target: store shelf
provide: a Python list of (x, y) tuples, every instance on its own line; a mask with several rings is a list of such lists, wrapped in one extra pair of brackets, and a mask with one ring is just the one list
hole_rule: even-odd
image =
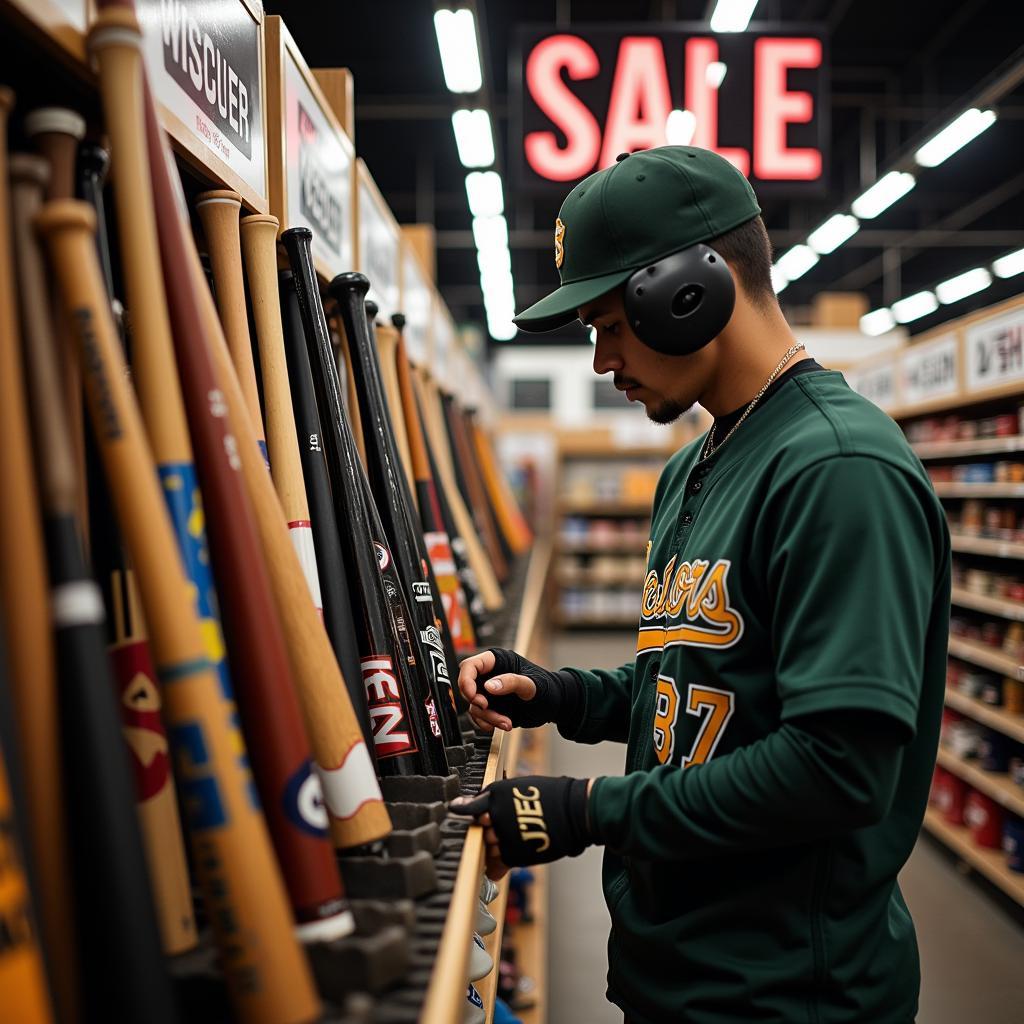
[(631, 617), (621, 616), (573, 615), (567, 615), (559, 612), (555, 617), (555, 624), (564, 628), (594, 627), (599, 628), (620, 628), (624, 629), (635, 628), (639, 620), (639, 611)]
[(936, 494), (941, 497), (984, 497), (1007, 498), (1024, 498), (1024, 484), (996, 483), (968, 483), (946, 482), (932, 482)]
[(951, 546), (953, 551), (978, 554), (1004, 558), (1017, 558), (1024, 559), (1024, 543), (953, 534), (951, 538)]
[(1024, 452), (1024, 436), (1009, 436), (972, 440), (931, 442), (921, 442), (910, 445), (921, 460), (952, 458), (977, 455)]
[(989, 772), (977, 767), (974, 762), (962, 758), (940, 746), (936, 759), (938, 764), (989, 797), (1005, 809), (1019, 816), (1024, 816), (1024, 788), (1019, 786), (1004, 772)]
[(1017, 621), (1024, 621), (1024, 602), (1013, 601), (976, 594), (971, 591), (960, 588), (954, 587), (952, 591), (952, 604), (959, 606), (991, 613), (1001, 617)]
[(948, 650), (951, 655), (1008, 676), (1024, 679), (1024, 669), (1017, 660), (1003, 653), (999, 650), (973, 641), (950, 637)]
[(617, 541), (611, 544), (594, 540), (585, 540), (579, 541), (562, 538), (558, 540), (557, 549), (559, 554), (639, 554), (643, 552), (648, 539), (645, 535), (642, 539)]
[(598, 516), (624, 516), (628, 515), (650, 517), (653, 496), (645, 501), (613, 499), (602, 500), (593, 498), (587, 499), (566, 499), (560, 502), (558, 508), (559, 513), (563, 515)]
[(981, 874), (1019, 904), (1024, 907), (1024, 874), (1011, 871), (1007, 865), (1005, 854), (1001, 851), (978, 847), (972, 841), (968, 829), (948, 824), (935, 808), (927, 808), (923, 826), (934, 837), (945, 845), (966, 863)]
[(945, 705), (961, 713), (986, 726), (1004, 734), (1024, 744), (1024, 715), (1015, 714), (987, 704), (977, 699), (947, 688), (945, 696)]
[(558, 573), (556, 580), (561, 587), (592, 589), (617, 589), (634, 588), (638, 591), (643, 582), (643, 573), (624, 575), (613, 577), (585, 574)]

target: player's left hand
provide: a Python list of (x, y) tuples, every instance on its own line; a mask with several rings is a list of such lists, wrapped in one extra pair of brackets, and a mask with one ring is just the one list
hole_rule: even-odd
[(566, 856), (578, 856), (592, 841), (587, 820), (587, 805), (593, 780), (540, 776), (527, 776), (496, 782), (473, 798), (459, 798), (451, 803), (450, 812), (474, 817), (484, 828), (486, 872), (491, 879), (501, 878), (510, 867), (547, 863)]

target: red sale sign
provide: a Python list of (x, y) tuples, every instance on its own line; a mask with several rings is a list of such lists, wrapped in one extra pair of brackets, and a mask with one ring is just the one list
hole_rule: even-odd
[(784, 31), (713, 35), (703, 26), (682, 25), (653, 31), (607, 26), (552, 34), (549, 27), (524, 29), (520, 32), (521, 58), (512, 66), (519, 79), (519, 103), (514, 105), (512, 149), (519, 154), (520, 185), (530, 188), (561, 188), (613, 163), (619, 153), (679, 142), (712, 149), (729, 160), (754, 182), (759, 191), (788, 195), (823, 191), (827, 135), (825, 43), (821, 33)]

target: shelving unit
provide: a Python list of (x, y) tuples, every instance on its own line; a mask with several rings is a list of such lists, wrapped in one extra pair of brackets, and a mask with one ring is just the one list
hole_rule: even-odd
[(952, 603), (957, 606), (969, 608), (979, 611), (988, 612), (997, 616), (1017, 621), (1024, 621), (1024, 602), (1014, 601), (976, 594), (968, 590), (961, 588), (954, 587), (952, 591)]
[(1024, 679), (1024, 669), (1017, 660), (1002, 653), (998, 650), (973, 641), (958, 638), (950, 637), (949, 644), (949, 654), (979, 666), (984, 667), (1008, 676)]
[(958, 441), (936, 442), (921, 442), (910, 445), (921, 460), (952, 459), (975, 455), (995, 454), (1024, 452), (1024, 435)]
[(1001, 806), (1017, 815), (1024, 815), (1024, 789), (1016, 784), (1006, 773), (988, 772), (978, 767), (972, 762), (956, 755), (944, 748), (939, 747), (936, 763), (968, 783), (975, 789), (985, 794)]
[(976, 554), (1009, 559), (1024, 559), (1024, 543), (963, 535), (953, 533), (951, 537), (951, 547), (954, 552)]
[(945, 705), (967, 716), (1024, 744), (1024, 715), (1010, 713), (1000, 708), (991, 706), (977, 699), (947, 688), (945, 696)]
[(983, 497), (1006, 498), (1024, 498), (1024, 484), (998, 483), (955, 483), (937, 482), (933, 484), (936, 494), (942, 497)]

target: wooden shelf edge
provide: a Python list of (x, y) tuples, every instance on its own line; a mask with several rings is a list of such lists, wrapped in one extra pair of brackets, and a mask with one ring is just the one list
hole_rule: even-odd
[(983, 497), (1006, 498), (1024, 498), (1024, 484), (1016, 483), (969, 483), (947, 482), (932, 482), (935, 493), (940, 497)]
[(1015, 714), (987, 704), (975, 698), (947, 688), (944, 703), (949, 707), (1020, 742), (1024, 742), (1024, 715)]
[(1024, 558), (1024, 543), (986, 538), (951, 534), (951, 549), (956, 552), (980, 554), (1009, 559)]
[(963, 588), (956, 587), (952, 589), (952, 604), (990, 613), (1016, 621), (1024, 621), (1024, 602), (998, 598), (977, 594)]
[(1019, 678), (1024, 678), (1024, 670), (1015, 659), (995, 649), (988, 648), (980, 644), (950, 636), (948, 649), (950, 655), (1008, 676)]
[(1024, 452), (1024, 437), (1020, 435), (957, 441), (911, 443), (911, 447), (922, 460), (978, 455), (1014, 453)]
[(1005, 856), (1001, 851), (979, 848), (972, 842), (968, 829), (948, 824), (934, 808), (927, 808), (923, 825), (930, 834), (949, 848), (966, 863), (983, 875), (1017, 903), (1024, 907), (1024, 875), (1010, 870), (1006, 864)]
[(1016, 785), (1005, 772), (987, 772), (944, 748), (939, 747), (936, 760), (939, 766), (949, 771), (989, 797), (1005, 809), (1019, 816), (1024, 816), (1024, 789)]

